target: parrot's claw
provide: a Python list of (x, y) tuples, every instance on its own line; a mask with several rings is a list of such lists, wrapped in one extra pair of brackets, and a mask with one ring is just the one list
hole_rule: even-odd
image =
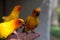
[(28, 32), (21, 31), (23, 32), (21, 33), (25, 33), (28, 34)]
[(25, 33), (28, 34), (28, 32)]
[(32, 33), (35, 33), (33, 30)]
[(31, 32), (34, 33), (36, 32)]

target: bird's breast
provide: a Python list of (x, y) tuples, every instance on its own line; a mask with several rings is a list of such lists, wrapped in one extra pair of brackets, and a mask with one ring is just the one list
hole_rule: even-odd
[(29, 22), (28, 20), (27, 27), (30, 29), (34, 29), (38, 23), (38, 20), (33, 18), (32, 19), (31, 18)]
[(3, 37), (7, 38), (7, 36), (9, 36), (12, 32), (13, 34), (14, 29), (11, 25), (7, 24), (2, 24), (4, 25), (0, 26), (1, 27), (0, 32), (1, 37)]

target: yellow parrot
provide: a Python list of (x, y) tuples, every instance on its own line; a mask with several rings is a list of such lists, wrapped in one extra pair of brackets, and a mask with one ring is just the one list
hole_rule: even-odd
[(24, 23), (24, 20), (19, 18), (18, 19), (14, 19), (7, 22), (0, 23), (0, 40), (2, 40), (4, 38), (5, 39), (10, 35), (17, 29), (21, 27)]
[(39, 18), (38, 18), (41, 11), (41, 9), (40, 8), (36, 8), (33, 12), (32, 15), (28, 16), (25, 22), (26, 26), (24, 27), (23, 32), (29, 32), (27, 31), (32, 30), (30, 31), (34, 33), (34, 29), (38, 26), (39, 22)]
[(16, 5), (16, 7), (15, 5), (11, 13), (9, 13), (11, 14), (7, 16), (3, 16), (2, 19), (5, 21), (3, 22), (9, 21), (13, 19), (15, 19), (19, 18), (19, 15), (22, 8), (20, 5)]

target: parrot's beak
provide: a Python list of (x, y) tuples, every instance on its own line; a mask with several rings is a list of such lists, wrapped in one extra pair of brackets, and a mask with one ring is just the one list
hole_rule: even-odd
[(20, 28), (24, 28), (26, 25), (24, 22)]
[(25, 22), (24, 24), (23, 22), (22, 26), (26, 26)]
[(39, 16), (41, 14), (37, 13), (36, 16)]

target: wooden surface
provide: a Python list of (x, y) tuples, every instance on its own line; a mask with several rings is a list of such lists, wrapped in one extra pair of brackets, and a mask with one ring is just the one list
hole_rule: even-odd
[(39, 37), (40, 37), (40, 33), (27, 33), (29, 34), (18, 32), (18, 35), (19, 39), (17, 39), (16, 35), (14, 34), (13, 34), (6, 39), (7, 40), (29, 40), (33, 40)]

